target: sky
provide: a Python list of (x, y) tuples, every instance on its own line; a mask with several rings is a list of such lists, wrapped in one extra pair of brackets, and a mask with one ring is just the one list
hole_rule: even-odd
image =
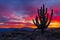
[(50, 14), (52, 8), (54, 11), (54, 13), (52, 21), (49, 27), (55, 28), (59, 28), (60, 27), (59, 22), (60, 24), (60, 0), (0, 0), (0, 28), (21, 28), (26, 27), (31, 28), (35, 28), (37, 27), (33, 24), (32, 19), (34, 19), (37, 14), (37, 9), (40, 8), (44, 3), (45, 7), (49, 8), (48, 9), (48, 13)]

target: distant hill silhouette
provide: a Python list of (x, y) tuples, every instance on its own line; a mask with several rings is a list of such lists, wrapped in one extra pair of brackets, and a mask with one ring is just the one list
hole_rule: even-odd
[(33, 31), (35, 29), (31, 28), (0, 28), (0, 32), (10, 32), (15, 30), (16, 31)]

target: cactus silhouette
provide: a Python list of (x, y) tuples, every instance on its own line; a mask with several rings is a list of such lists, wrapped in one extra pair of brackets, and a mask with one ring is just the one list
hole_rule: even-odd
[[(39, 9), (38, 10), (38, 16), (36, 16), (36, 18), (32, 20), (33, 22), (37, 27), (37, 29), (41, 30), (41, 34), (44, 34), (46, 28), (47, 30), (48, 27), (51, 22), (53, 14), (53, 8), (51, 11), (50, 19), (49, 16), (47, 9), (47, 7), (46, 9), (43, 3), (43, 6)], [(31, 39), (31, 40), (35, 40), (35, 35), (36, 31), (35, 33), (36, 29), (35, 29), (32, 34), (33, 35)], [(48, 18), (49, 18), (49, 19), (48, 20)]]
[(38, 10), (38, 17), (37, 15), (35, 19), (33, 19), (33, 23), (37, 26), (37, 29), (41, 29), (42, 33), (44, 30), (45, 29), (49, 26), (49, 25), (52, 19), (53, 13), (53, 8), (51, 11), (50, 19), (48, 19), (47, 7), (46, 9), (43, 3), (43, 6), (39, 9)]

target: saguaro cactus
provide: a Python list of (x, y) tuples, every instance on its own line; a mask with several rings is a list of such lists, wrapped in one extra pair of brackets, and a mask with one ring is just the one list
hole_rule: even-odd
[(53, 8), (51, 11), (50, 19), (48, 19), (47, 7), (46, 9), (43, 3), (43, 6), (39, 9), (38, 10), (38, 17), (37, 15), (35, 19), (33, 19), (33, 23), (37, 26), (37, 28), (42, 30), (46, 29), (49, 25), (52, 19), (53, 13)]

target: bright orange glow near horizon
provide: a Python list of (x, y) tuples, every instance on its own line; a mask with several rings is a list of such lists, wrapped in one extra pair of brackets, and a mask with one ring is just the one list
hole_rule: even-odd
[[(26, 23), (22, 24), (14, 24), (4, 25), (0, 25), (0, 28), (22, 28), (27, 27), (25, 28), (37, 28), (31, 21), (30, 24)], [(48, 27), (49, 28), (60, 28), (60, 22), (58, 22), (54, 21), (53, 23), (52, 21)], [(0, 23), (0, 24), (4, 24), (2, 23)], [(26, 25), (27, 25), (28, 26), (26, 26)]]

